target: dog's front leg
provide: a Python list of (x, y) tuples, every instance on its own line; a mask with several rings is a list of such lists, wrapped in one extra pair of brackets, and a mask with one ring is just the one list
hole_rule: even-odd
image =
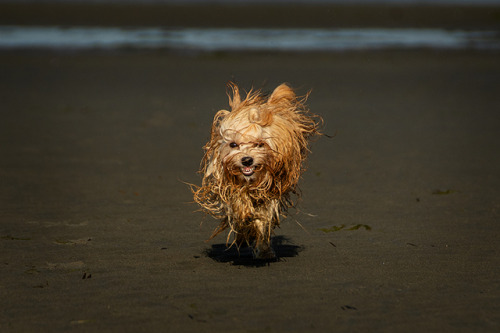
[(254, 246), (254, 255), (256, 259), (275, 259), (276, 255), (270, 243), (271, 242), (270, 237), (270, 222), (267, 222), (260, 219), (255, 219), (254, 221), (255, 225), (258, 229), (259, 235), (256, 240), (256, 244)]

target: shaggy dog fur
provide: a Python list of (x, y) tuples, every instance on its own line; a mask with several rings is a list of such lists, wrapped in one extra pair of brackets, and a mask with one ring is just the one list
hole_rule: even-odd
[(259, 91), (250, 91), (242, 101), (236, 84), (229, 83), (232, 94), (228, 94), (231, 111), (221, 110), (216, 113), (212, 127), (210, 140), (204, 147), (205, 152), (200, 171), (203, 175), (202, 186), (193, 188), (194, 199), (204, 211), (219, 219), (220, 223), (213, 233), (212, 238), (229, 228), (228, 243), (231, 235), (235, 234), (231, 245), (252, 245), (256, 258), (269, 259), (276, 257), (270, 245), (270, 239), (274, 228), (279, 225), (280, 215), (284, 216), (288, 208), (295, 206), (291, 194), (299, 195), (297, 185), (304, 168), (303, 163), (308, 153), (309, 138), (318, 133), (318, 128), (321, 118), (310, 113), (304, 104), (307, 97), (300, 100), (291, 88), (285, 84), (279, 85), (268, 98)]

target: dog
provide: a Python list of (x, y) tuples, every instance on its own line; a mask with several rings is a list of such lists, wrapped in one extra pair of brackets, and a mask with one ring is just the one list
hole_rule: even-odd
[(319, 127), (322, 122), (321, 117), (311, 113), (305, 105), (308, 95), (300, 99), (287, 84), (280, 84), (271, 94), (265, 95), (259, 90), (250, 90), (242, 101), (238, 86), (230, 81), (228, 94), (231, 111), (221, 110), (216, 113), (212, 126), (210, 139), (203, 148), (205, 152), (199, 171), (203, 176), (201, 187), (196, 186), (192, 189), (195, 202), (201, 206), (202, 210), (220, 220), (210, 239), (229, 228), (226, 245), (234, 234), (234, 238), (231, 244), (251, 246), (256, 259), (275, 259), (276, 255), (271, 246), (271, 238), (274, 228), (280, 225), (280, 216), (286, 216), (287, 209), (295, 206), (296, 200), (300, 195), (297, 184), (301, 175), (305, 170), (304, 162), (309, 152), (310, 138), (320, 134)]

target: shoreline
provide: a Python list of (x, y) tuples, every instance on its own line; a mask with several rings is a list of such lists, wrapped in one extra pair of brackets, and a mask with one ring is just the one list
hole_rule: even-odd
[(455, 50), (464, 49), (491, 50), (496, 51), (500, 50), (500, 42), (495, 31), (448, 31), (441, 29), (375, 29), (371, 28), (357, 29), (317, 29), (238, 28), (185, 28), (181, 29), (141, 28), (127, 29), (112, 27), (76, 27), (16, 26), (0, 27), (0, 50), (13, 49), (65, 49), (82, 50), (159, 49), (163, 49), (182, 53), (187, 50), (192, 52), (338, 52), (353, 50), (416, 49), (434, 49), (438, 50), (451, 49)]

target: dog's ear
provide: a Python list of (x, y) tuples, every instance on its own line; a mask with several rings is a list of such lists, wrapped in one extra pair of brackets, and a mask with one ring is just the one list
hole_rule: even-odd
[(267, 102), (269, 104), (277, 104), (284, 101), (288, 102), (292, 102), (296, 99), (296, 95), (292, 89), (287, 85), (283, 83), (275, 89), (269, 98)]
[(231, 93), (228, 92), (227, 94), (229, 98), (229, 106), (230, 104), (232, 110), (235, 110), (241, 103), (241, 99), (238, 86), (234, 83), (230, 81), (227, 85), (228, 88), (231, 89)]

